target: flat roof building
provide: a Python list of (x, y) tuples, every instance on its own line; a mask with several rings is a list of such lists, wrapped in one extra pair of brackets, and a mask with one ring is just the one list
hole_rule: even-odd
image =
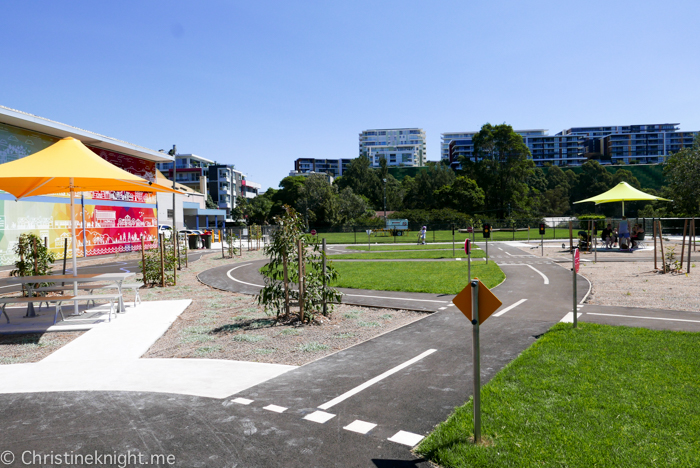
[(426, 143), (426, 135), (424, 130), (419, 128), (399, 128), (395, 129), (379, 129), (365, 130), (359, 134), (359, 155), (367, 155), (373, 167), (379, 167), (379, 161), (385, 158), (389, 166), (408, 167), (421, 167), (426, 165), (427, 158)]

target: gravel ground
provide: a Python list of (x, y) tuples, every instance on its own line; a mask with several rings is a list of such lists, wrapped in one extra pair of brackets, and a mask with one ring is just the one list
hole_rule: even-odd
[(83, 332), (56, 332), (58, 333), (38, 334), (10, 335), (0, 335), (0, 365), (8, 364), (27, 363), (38, 362), (63, 346), (80, 336)]
[(252, 296), (213, 289), (196, 280), (196, 273), (221, 265), (239, 263), (262, 258), (262, 251), (244, 252), (242, 258), (222, 260), (219, 253), (206, 256), (201, 260), (190, 264), (190, 268), (178, 277), (178, 286), (165, 288), (149, 288), (141, 291), (142, 300), (158, 300), (188, 298), (194, 301), (143, 357), (148, 358), (200, 358), (237, 360), (295, 365), (301, 365), (394, 329), (423, 317), (425, 313), (409, 311), (379, 309), (342, 305), (338, 305), (330, 318), (317, 316), (317, 323), (301, 326), (278, 324), (257, 305)]

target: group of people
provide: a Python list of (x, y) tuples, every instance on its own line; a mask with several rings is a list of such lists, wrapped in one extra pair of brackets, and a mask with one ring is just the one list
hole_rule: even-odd
[(619, 245), (620, 249), (627, 249), (635, 247), (639, 241), (643, 238), (644, 230), (642, 225), (636, 223), (630, 230), (630, 223), (624, 215), (617, 228), (612, 228), (612, 224), (608, 224), (602, 231), (601, 236), (606, 248), (613, 248)]

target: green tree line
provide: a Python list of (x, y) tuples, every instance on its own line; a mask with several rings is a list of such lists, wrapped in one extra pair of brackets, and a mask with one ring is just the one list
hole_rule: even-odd
[(698, 214), (700, 203), (700, 139), (696, 139), (695, 145), (670, 156), (664, 168), (667, 185), (659, 191), (641, 186), (639, 181), (628, 169), (618, 168), (613, 174), (593, 159), (584, 163), (579, 174), (567, 168), (554, 165), (536, 167), (522, 138), (507, 124), (496, 125), (486, 124), (474, 137), (474, 159), (460, 159), (461, 169), (454, 170), (443, 162), (430, 162), (413, 177), (407, 176), (400, 181), (390, 174), (385, 159), (380, 160), (380, 168), (372, 168), (369, 159), (363, 155), (352, 161), (344, 174), (332, 183), (324, 175), (292, 176), (284, 178), (277, 189), (270, 189), (264, 194), (253, 199), (240, 199), (235, 216), (256, 224), (267, 224), (282, 213), (284, 205), (292, 206), (303, 218), (306, 225), (320, 227), (381, 224), (383, 220), (375, 216), (385, 209), (393, 211), (392, 218), (405, 218), (416, 222), (449, 223), (478, 218), (498, 219), (577, 215), (587, 213), (597, 213), (609, 216), (621, 216), (621, 204), (614, 203), (598, 205), (572, 203), (604, 192), (623, 181), (640, 190), (675, 200), (671, 202), (628, 202), (624, 208), (629, 216), (666, 216)]

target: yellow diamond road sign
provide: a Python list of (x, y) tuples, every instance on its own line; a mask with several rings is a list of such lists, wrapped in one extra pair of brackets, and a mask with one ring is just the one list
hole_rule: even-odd
[[(480, 325), (494, 312), (503, 304), (479, 279), (478, 298), (478, 313)], [(472, 315), (472, 289), (469, 283), (452, 301), (459, 310), (471, 321), (473, 320)]]

